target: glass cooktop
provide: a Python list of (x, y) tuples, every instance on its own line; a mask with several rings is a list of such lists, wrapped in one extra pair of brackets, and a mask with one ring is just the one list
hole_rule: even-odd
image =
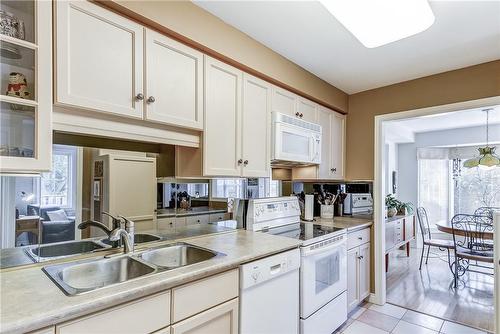
[(336, 227), (322, 225), (311, 223), (300, 223), (300, 229), (301, 231), (300, 236), (300, 240), (304, 240), (304, 241), (312, 239), (336, 232), (342, 231), (345, 229)]

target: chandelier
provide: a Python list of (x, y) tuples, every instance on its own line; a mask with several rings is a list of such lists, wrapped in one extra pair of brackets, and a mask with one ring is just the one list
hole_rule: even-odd
[(478, 167), (484, 169), (491, 169), (500, 166), (500, 159), (495, 153), (496, 147), (489, 146), (489, 113), (493, 108), (485, 109), (484, 110), (486, 113), (486, 146), (478, 148), (479, 155), (473, 158), (469, 159), (464, 162), (463, 166), (467, 168), (471, 168)]

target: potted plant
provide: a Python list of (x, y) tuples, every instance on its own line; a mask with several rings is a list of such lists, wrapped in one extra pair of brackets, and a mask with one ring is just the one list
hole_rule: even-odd
[(395, 198), (394, 198), (392, 194), (388, 194), (385, 199), (385, 203), (387, 211), (387, 217), (392, 217), (396, 215), (398, 211), (398, 200)]
[(397, 214), (400, 215), (405, 215), (405, 216), (412, 213), (413, 211), (413, 207), (412, 203), (408, 202), (402, 202), (398, 200), (395, 200), (398, 202), (397, 209)]

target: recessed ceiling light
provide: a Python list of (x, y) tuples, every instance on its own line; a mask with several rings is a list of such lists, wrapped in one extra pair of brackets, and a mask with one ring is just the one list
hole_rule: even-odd
[(373, 48), (393, 42), (419, 33), (430, 27), (434, 22), (435, 18), (433, 13), (427, 0), (319, 0), (334, 17), (339, 21), (365, 46), (369, 48)]

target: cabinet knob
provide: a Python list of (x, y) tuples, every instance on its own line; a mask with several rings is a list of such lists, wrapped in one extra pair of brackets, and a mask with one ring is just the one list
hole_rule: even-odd
[(237, 162), (239, 165), (243, 163), (243, 159), (239, 159)]
[(155, 101), (155, 100), (154, 96), (150, 96), (147, 100), (148, 103), (154, 103)]
[(363, 240), (363, 238), (362, 237), (358, 237), (358, 240)]
[(331, 172), (335, 172), (338, 170), (335, 168), (331, 168)]
[(303, 113), (300, 113), (299, 117), (302, 118), (303, 117)]
[(249, 161), (247, 160), (246, 159), (243, 163), (245, 166), (248, 165)]
[(300, 117), (300, 113), (298, 111), (297, 113), (296, 111), (295, 116)]
[(360, 260), (363, 259), (363, 256), (358, 256), (359, 261)]
[(141, 101), (144, 99), (144, 95), (142, 93), (138, 93), (136, 96), (136, 100)]

